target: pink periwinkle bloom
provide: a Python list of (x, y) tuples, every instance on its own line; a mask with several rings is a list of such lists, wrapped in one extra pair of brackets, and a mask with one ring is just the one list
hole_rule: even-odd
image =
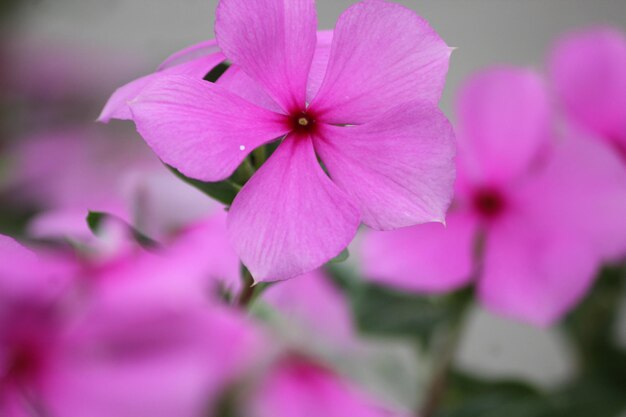
[(244, 415), (251, 417), (303, 417), (316, 416), (339, 417), (349, 416), (370, 417), (397, 417), (405, 414), (396, 411), (388, 410), (330, 370), (307, 359), (294, 356), (285, 358), (278, 362), (259, 383), (257, 389), (247, 403), (247, 409)]
[(551, 53), (549, 64), (552, 81), (560, 99), (571, 120), (592, 134), (603, 139), (618, 150), (626, 161), (626, 35), (616, 28), (598, 27), (569, 33), (557, 41)]
[[(23, 417), (35, 415), (78, 417), (206, 416), (226, 387), (251, 367), (264, 350), (263, 335), (240, 314), (186, 291), (173, 291), (176, 276), (167, 270), (146, 270), (128, 262), (126, 280), (120, 279), (120, 269), (87, 269), (65, 257), (49, 256), (40, 250), (33, 251), (4, 236), (0, 236), (0, 258), (13, 260), (0, 266), (0, 416)], [(85, 279), (108, 282), (95, 290)]]
[[(221, 0), (217, 9), (216, 36), (221, 53), (233, 64), (220, 83), (203, 82), (197, 75), (159, 74), (146, 85), (140, 85), (138, 96), (130, 102), (130, 111), (140, 133), (160, 158), (190, 177), (205, 181), (221, 181), (230, 176), (252, 150), (274, 140), (282, 140), (275, 152), (238, 193), (228, 213), (228, 230), (236, 251), (257, 281), (285, 279), (313, 270), (341, 252), (350, 243), (361, 221), (374, 228), (386, 230), (426, 222), (443, 220), (452, 195), (454, 142), (452, 128), (437, 106), (444, 84), (451, 50), (422, 18), (402, 6), (380, 0), (367, 0), (350, 7), (339, 19), (333, 34), (330, 50), (318, 47), (314, 0), (265, 0), (252, 2), (245, 0)], [(326, 168), (327, 174), (318, 161), (318, 155)]]
[(365, 239), (363, 253), (365, 274), (380, 282), (411, 291), (431, 293), (451, 290), (476, 280), (478, 296), (486, 306), (495, 312), (539, 325), (547, 325), (560, 318), (585, 295), (602, 261), (620, 259), (626, 252), (626, 178), (618, 157), (602, 144), (570, 132), (564, 137), (558, 137), (552, 130), (550, 101), (541, 78), (531, 71), (513, 68), (494, 68), (476, 75), (463, 87), (458, 100), (458, 175), (455, 200), (446, 226), (433, 224), (404, 229), (386, 234), (372, 233)]

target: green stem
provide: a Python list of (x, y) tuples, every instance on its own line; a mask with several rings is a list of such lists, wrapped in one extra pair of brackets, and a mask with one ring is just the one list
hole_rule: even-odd
[(447, 388), (449, 376), (457, 350), (465, 328), (467, 313), (471, 305), (472, 297), (471, 291), (465, 290), (452, 296), (451, 301), (451, 307), (454, 311), (453, 318), (440, 335), (439, 342), (434, 344), (433, 352), (437, 352), (431, 380), (426, 392), (425, 399), (419, 409), (417, 414), (421, 417), (430, 417), (434, 416), (445, 395)]

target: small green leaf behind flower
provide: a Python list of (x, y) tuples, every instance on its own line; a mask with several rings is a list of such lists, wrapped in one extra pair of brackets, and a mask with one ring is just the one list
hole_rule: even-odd
[(122, 219), (114, 215), (108, 213), (96, 211), (89, 211), (86, 220), (88, 226), (94, 235), (98, 235), (101, 231), (103, 224), (108, 221), (114, 221), (123, 225), (127, 228), (130, 236), (141, 246), (147, 249), (154, 249), (160, 247), (159, 243), (132, 226), (130, 225)]

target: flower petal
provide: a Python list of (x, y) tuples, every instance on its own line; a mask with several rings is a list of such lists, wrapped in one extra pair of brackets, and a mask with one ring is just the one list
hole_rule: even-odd
[(433, 223), (384, 232), (370, 232), (365, 235), (361, 255), (363, 270), (366, 276), (373, 281), (407, 291), (424, 292), (441, 292), (456, 289), (466, 284), (471, 280), (474, 266), (473, 255), (474, 245), (477, 234), (477, 221), (467, 214), (457, 213), (448, 216), (446, 225)]
[(216, 83), (231, 92), (239, 96), (256, 105), (278, 113), (284, 113), (283, 109), (279, 106), (273, 98), (269, 96), (264, 87), (250, 77), (239, 67), (235, 65), (231, 65), (231, 67), (218, 79)]
[(309, 348), (316, 346), (323, 348), (346, 348), (355, 341), (356, 333), (352, 317), (352, 312), (348, 301), (345, 296), (333, 283), (323, 270), (319, 269), (271, 287), (263, 294), (263, 300), (276, 309), (281, 315), (284, 321), (289, 327), (289, 334), (293, 336), (293, 341)]
[(388, 410), (371, 398), (330, 371), (316, 364), (310, 363), (303, 359), (288, 357), (277, 363), (263, 378), (246, 405), (245, 415), (252, 417), (309, 417), (313, 416), (336, 417), (358, 416), (363, 417), (397, 417), (404, 415), (393, 410)]
[(419, 100), (438, 103), (443, 89), (451, 50), (424, 19), (405, 7), (379, 0), (370, 0), (356, 4), (343, 13), (336, 25), (330, 59), (326, 75), (318, 94), (311, 105), (327, 122), (335, 124), (359, 124), (365, 122), (398, 104), (408, 101)]
[(615, 28), (596, 28), (568, 34), (555, 45), (550, 61), (550, 72), (557, 91), (571, 117), (581, 125), (608, 139), (621, 140), (626, 147), (626, 36)]
[(576, 232), (577, 239), (590, 243), (590, 251), (605, 261), (618, 261), (626, 255), (626, 175), (621, 159), (606, 144), (590, 138), (580, 137), (572, 134), (555, 147), (552, 157), (542, 171), (520, 190), (520, 198), (525, 209), (544, 222), (547, 231), (555, 224), (561, 224), (563, 228)]
[(548, 141), (550, 115), (548, 95), (542, 81), (536, 73), (528, 70), (512, 68), (497, 68), (482, 72), (472, 78), (462, 90), (457, 103), (457, 112), (459, 120), (457, 131), (458, 143), (459, 175), (463, 181), (477, 182), (506, 182), (526, 172), (540, 149)]
[(287, 133), (288, 127), (282, 116), (254, 105), (214, 84), (194, 78), (179, 76), (170, 76), (161, 78), (150, 85), (130, 106), (139, 131), (154, 151), (164, 162), (173, 166), (189, 177), (207, 181), (217, 181), (227, 179), (252, 149)]
[(310, 138), (290, 136), (282, 143), (271, 157), (245, 185), (233, 202), (228, 217), (228, 227), (231, 239), (244, 264), (248, 267), (257, 282), (285, 279), (313, 270), (340, 253), (350, 242), (355, 234), (359, 223), (359, 212), (340, 189), (335, 186), (325, 174), (317, 161)]
[[(214, 407), (225, 389), (250, 369), (259, 356), (265, 355), (265, 343), (253, 323), (232, 311), (191, 298), (154, 293), (150, 280), (146, 280), (141, 291), (129, 291), (122, 283), (106, 298), (100, 294), (72, 324), (59, 343), (59, 352), (44, 382), (47, 394), (44, 399), (52, 415), (74, 417), (90, 416), (95, 417), (130, 416), (139, 417), (198, 417)], [(174, 281), (181, 276), (174, 275), (170, 277)]]
[(552, 324), (561, 317), (583, 297), (593, 281), (598, 263), (587, 243), (574, 232), (554, 224), (550, 230), (544, 225), (535, 225), (532, 219), (516, 217), (499, 223), (490, 230), (486, 244), (483, 273), (479, 283), (479, 295), (485, 305), (495, 312), (537, 325), (544, 326)]
[[(169, 57), (158, 66), (158, 71), (162, 71), (200, 59), (213, 55), (220, 55), (223, 61), (225, 59), (218, 48), (216, 40), (213, 39), (205, 41), (190, 46), (169, 56)], [(203, 77), (208, 71), (200, 75)]]
[(327, 70), (331, 50), (333, 35), (333, 30), (317, 31), (317, 45), (311, 66), (307, 87), (307, 103), (311, 102), (317, 94), (320, 88)]
[(305, 105), (307, 80), (316, 45), (316, 31), (317, 21), (314, 0), (257, 0), (253, 2), (246, 0), (221, 0), (218, 6), (215, 27), (217, 41), (227, 57), (250, 77), (260, 83), (271, 97), (287, 112), (295, 108), (300, 109)]
[(454, 136), (451, 125), (445, 117), (433, 104), (413, 102), (398, 106), (373, 122), (358, 126), (342, 127), (321, 125), (315, 147), (334, 181), (350, 196), (360, 209), (365, 224), (377, 229), (386, 230), (433, 221), (444, 221), (446, 211), (452, 199), (454, 176)]
[[(232, 65), (217, 81), (218, 84), (253, 103), (270, 110), (278, 112), (282, 112), (280, 106), (270, 97), (262, 86), (258, 82), (251, 78), (238, 66)], [(307, 86), (307, 102), (311, 101), (318, 91), (324, 76), (328, 62), (332, 37), (332, 31), (319, 31), (317, 34), (317, 47), (313, 58)]]
[(217, 47), (215, 41), (206, 41), (185, 49), (174, 54), (161, 64), (156, 72), (133, 81), (117, 89), (109, 99), (97, 120), (106, 123), (112, 119), (131, 120), (132, 116), (128, 103), (134, 99), (149, 85), (163, 76), (170, 75), (185, 75), (196, 78), (201, 79), (216, 66), (226, 59)]

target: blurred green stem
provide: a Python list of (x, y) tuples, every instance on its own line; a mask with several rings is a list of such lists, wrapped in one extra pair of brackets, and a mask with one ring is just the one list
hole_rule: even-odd
[(417, 413), (418, 417), (431, 417), (435, 415), (437, 410), (445, 395), (449, 376), (458, 347), (464, 331), (467, 315), (469, 308), (472, 304), (472, 299), (473, 295), (471, 289), (466, 289), (452, 295), (448, 301), (453, 312), (452, 318), (447, 326), (440, 333), (438, 338), (434, 341), (431, 349), (434, 359), (434, 364), (431, 378), (424, 399)]

